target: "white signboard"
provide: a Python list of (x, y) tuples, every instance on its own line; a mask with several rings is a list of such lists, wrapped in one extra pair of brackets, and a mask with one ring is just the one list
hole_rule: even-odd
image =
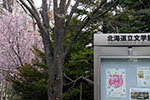
[(114, 45), (118, 46), (116, 45), (120, 46), (123, 45), (121, 46), (134, 45), (138, 45), (136, 46), (141, 45), (150, 45), (150, 34), (146, 33), (148, 34), (142, 33), (144, 34), (140, 33), (142, 34), (95, 34), (94, 36), (95, 40), (94, 38), (94, 43), (95, 45), (99, 45), (104, 46), (102, 45), (106, 46), (104, 45), (109, 45), (116, 46)]

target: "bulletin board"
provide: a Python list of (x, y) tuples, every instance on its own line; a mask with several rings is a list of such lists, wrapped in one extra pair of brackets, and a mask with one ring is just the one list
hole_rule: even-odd
[(100, 71), (101, 89), (100, 87), (101, 93), (101, 100), (150, 100), (150, 58), (100, 58)]

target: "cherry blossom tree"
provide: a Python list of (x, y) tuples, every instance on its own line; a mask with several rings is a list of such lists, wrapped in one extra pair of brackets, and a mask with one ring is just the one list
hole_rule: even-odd
[[(0, 89), (1, 90), (0, 99), (5, 98), (9, 98), (9, 100), (11, 100), (12, 95), (9, 93), (8, 95), (8, 91), (11, 89), (11, 85), (7, 80), (6, 82), (6, 77), (10, 74), (14, 76), (14, 73), (15, 75), (17, 71), (16, 68), (22, 66), (26, 63), (28, 63), (30, 64), (32, 60), (35, 56), (31, 50), (33, 45), (34, 46), (40, 49), (42, 49), (42, 45), (41, 38), (38, 33), (37, 29), (33, 28), (33, 20), (29, 17), (27, 13), (24, 12), (24, 9), (21, 8), (19, 4), (18, 4), (13, 0), (3, 0), (3, 8), (1, 8), (0, 13), (0, 83), (2, 86)], [(13, 1), (13, 6), (12, 4)]]
[(34, 56), (34, 55), (31, 50), (32, 46), (39, 46), (40, 48), (41, 44), (42, 46), (39, 35), (37, 31), (33, 29), (32, 22), (32, 20), (25, 14), (23, 10), (17, 10), (21, 8), (17, 8), (13, 11), (15, 12), (10, 13), (10, 12), (6, 10), (2, 10), (4, 11), (2, 15), (0, 15), (0, 52), (0, 69), (3, 70), (11, 72), (17, 67), (24, 65), (24, 63), (31, 63), (31, 61)]

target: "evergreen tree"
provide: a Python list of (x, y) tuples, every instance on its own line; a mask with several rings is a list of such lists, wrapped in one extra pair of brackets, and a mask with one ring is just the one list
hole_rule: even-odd
[(48, 100), (47, 91), (47, 83), (48, 75), (46, 66), (45, 61), (45, 54), (41, 51), (36, 48), (35, 49), (34, 47), (33, 52), (36, 53), (37, 57), (32, 60), (32, 64), (27, 64), (27, 63), (22, 66), (18, 68), (17, 67), (18, 73), (12, 76), (11, 75), (9, 79), (8, 79), (12, 84), (12, 86), (14, 90), (16, 95), (22, 98), (20, 99), (23, 100)]

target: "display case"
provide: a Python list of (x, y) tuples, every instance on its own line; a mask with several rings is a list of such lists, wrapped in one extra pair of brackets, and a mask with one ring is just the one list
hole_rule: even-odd
[[(94, 37), (94, 100), (150, 100), (150, 46), (148, 45), (149, 41), (149, 34), (144, 34), (145, 38), (144, 42), (142, 37), (143, 35), (138, 34), (109, 34), (103, 35), (105, 34), (96, 34)], [(126, 37), (125, 41), (121, 40), (122, 36)], [(135, 41), (136, 37), (138, 37), (138, 35), (139, 35), (139, 40)], [(127, 39), (130, 35), (130, 38), (132, 35), (132, 41), (128, 41), (131, 40), (131, 38)], [(119, 39), (115, 40), (115, 36), (119, 37)], [(111, 40), (110, 38), (111, 35)]]

